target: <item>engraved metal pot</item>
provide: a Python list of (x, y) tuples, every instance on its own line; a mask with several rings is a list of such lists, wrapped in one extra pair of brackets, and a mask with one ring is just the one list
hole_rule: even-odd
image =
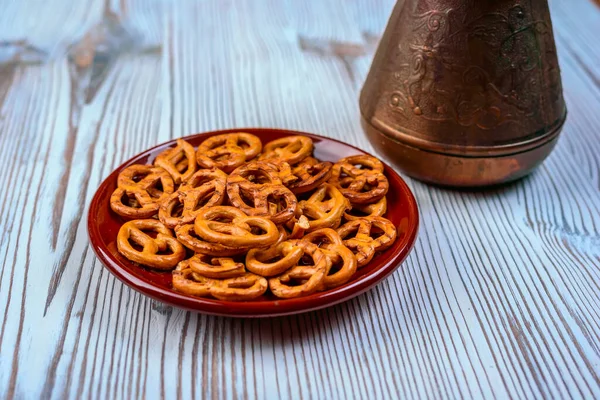
[(360, 96), (360, 105), (363, 126), (373, 145), (401, 170), (418, 179), (437, 184), (467, 187), (492, 185), (517, 179), (527, 174), (547, 157), (555, 145), (566, 117), (560, 74), (547, 0), (400, 0), (393, 11), (379, 46)]

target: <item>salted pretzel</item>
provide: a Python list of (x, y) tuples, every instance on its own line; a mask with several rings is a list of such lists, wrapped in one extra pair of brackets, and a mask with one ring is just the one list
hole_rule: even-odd
[(348, 221), (364, 217), (375, 216), (382, 216), (386, 213), (387, 209), (387, 200), (385, 196), (375, 203), (364, 205), (357, 205), (353, 206), (351, 210), (346, 211), (344, 214), (344, 218)]
[(339, 227), (337, 232), (343, 240), (343, 244), (351, 250), (356, 255), (359, 268), (371, 261), (376, 251), (384, 250), (392, 245), (396, 238), (397, 232), (395, 226), (387, 219), (380, 217), (365, 217), (350, 221)]
[[(149, 165), (135, 164), (127, 167), (120, 173), (117, 179), (117, 187), (129, 188), (134, 187), (146, 190), (150, 196), (158, 201), (162, 200), (167, 196), (174, 191), (174, 183), (172, 178), (168, 172), (162, 168)], [(156, 187), (162, 184), (162, 190)]]
[[(246, 215), (243, 211), (231, 206), (217, 206), (209, 208), (204, 208), (199, 212), (195, 221), (195, 231), (198, 236), (207, 241), (224, 245), (231, 247), (261, 247), (268, 246), (276, 242), (279, 236), (279, 232), (276, 225), (269, 218), (250, 216)], [(254, 231), (263, 231), (255, 234)]]
[(221, 170), (217, 168), (213, 168), (209, 169), (204, 169), (200, 170), (195, 173), (187, 180), (183, 182), (179, 189), (183, 191), (199, 187), (205, 185), (211, 185), (215, 183), (214, 181), (218, 181), (218, 183), (226, 184), (227, 179), (227, 175)]
[(195, 272), (191, 266), (191, 260), (186, 260), (179, 263), (177, 267), (172, 273), (172, 285), (174, 289), (182, 293), (199, 297), (207, 297), (211, 296), (220, 300), (237, 301), (245, 301), (254, 299), (265, 293), (268, 287), (268, 283), (265, 278), (249, 273), (243, 273), (235, 277), (224, 279), (217, 279), (209, 278)]
[(344, 196), (348, 198), (353, 205), (362, 205), (376, 202), (385, 196), (389, 188), (389, 183), (384, 173), (384, 167), (382, 163), (374, 157), (366, 155), (358, 155), (344, 158), (335, 163), (332, 168), (332, 174), (329, 182), (333, 184), (341, 191)]
[(295, 194), (301, 194), (313, 190), (329, 179), (331, 175), (331, 169), (333, 165), (331, 162), (321, 162), (312, 157), (307, 157), (298, 164), (292, 169), (292, 176), (296, 178), (285, 185)]
[(212, 296), (220, 300), (233, 301), (245, 301), (254, 299), (264, 294), (268, 288), (268, 281), (263, 277), (250, 273), (245, 273), (244, 275), (232, 278), (217, 280), (212, 280), (209, 284), (211, 285), (210, 292)]
[(309, 228), (308, 221), (303, 215), (296, 221), (289, 221), (284, 225), (277, 225), (280, 235), (278, 239), (275, 243), (277, 244), (290, 239), (298, 239), (304, 236), (305, 230)]
[(196, 153), (196, 159), (198, 164), (204, 168), (211, 168), (215, 167), (229, 173), (241, 165), (257, 156), (262, 151), (262, 144), (259, 138), (254, 135), (247, 133), (229, 133), (210, 137), (200, 144)]
[(272, 166), (278, 171), (278, 175), (283, 185), (287, 187), (290, 183), (296, 181), (298, 178), (293, 174), (291, 166), (286, 162), (277, 162), (261, 161), (261, 163), (267, 163)]
[(297, 200), (293, 193), (283, 185), (278, 169), (271, 163), (256, 161), (245, 164), (232, 172), (227, 181), (227, 192), (230, 203), (249, 215), (267, 217), (277, 224), (283, 223), (289, 220), (294, 216), (297, 206)]
[(283, 299), (305, 296), (345, 284), (380, 251), (389, 248), (397, 237), (396, 226), (382, 216), (386, 213), (389, 183), (384, 173), (384, 166), (378, 159), (367, 155), (346, 157), (335, 163), (321, 161), (311, 155), (315, 146), (309, 137), (291, 136), (275, 140), (263, 146), (259, 138), (251, 134), (241, 132), (213, 136), (201, 143), (197, 150), (184, 140), (159, 154), (151, 165), (131, 165), (120, 173), (110, 201), (113, 211), (131, 221), (122, 225), (117, 236), (117, 250), (130, 260), (148, 267), (172, 272), (172, 289), (187, 295), (230, 301), (248, 301), (261, 298), (268, 290), (276, 297)]
[(289, 239), (289, 233), (285, 228), (284, 226), (280, 225), (277, 226), (279, 233), (279, 235), (277, 241), (272, 245), (270, 246), (274, 246), (276, 244), (280, 243)]
[(306, 200), (300, 201), (298, 206), (299, 212), (307, 218), (309, 222), (308, 232), (323, 228), (336, 228), (340, 225), (342, 217), (345, 211), (350, 208), (350, 204), (337, 188), (330, 184), (323, 184)]
[(230, 184), (243, 185), (246, 187), (257, 187), (263, 185), (283, 185), (277, 164), (271, 162), (259, 161), (250, 161), (232, 171), (228, 177), (227, 183)]
[(176, 226), (175, 233), (178, 240), (187, 248), (197, 253), (213, 256), (229, 257), (242, 254), (248, 251), (248, 247), (238, 247), (222, 245), (222, 244), (208, 242), (198, 237), (194, 228), (194, 224)]
[(144, 165), (135, 164), (124, 169), (118, 176), (118, 186), (112, 194), (110, 200), (111, 209), (121, 216), (131, 219), (140, 219), (152, 217), (158, 210), (160, 203), (173, 193), (174, 189), (174, 183), (168, 172), (162, 168)]
[(197, 168), (195, 152), (194, 147), (184, 140), (178, 138), (176, 147), (168, 149), (159, 154), (154, 161), (154, 165), (165, 169), (172, 177), (176, 185), (186, 181), (188, 179), (196, 172)]
[(273, 277), (269, 279), (269, 287), (274, 295), (281, 298), (292, 298), (309, 295), (320, 289), (329, 270), (331, 264), (328, 259), (318, 246), (307, 241), (301, 240), (292, 240), (291, 245), (302, 249), (303, 255), (301, 260), (310, 259), (313, 265), (299, 265), (293, 266), (281, 275)]
[(188, 260), (190, 268), (193, 272), (208, 278), (219, 279), (223, 279), (237, 277), (245, 274), (245, 269), (244, 264), (236, 261), (229, 257), (216, 257), (204, 254), (196, 254), (195, 256)]
[(288, 240), (276, 244), (266, 249), (251, 249), (246, 256), (246, 268), (250, 271), (259, 275), (267, 277), (275, 276), (281, 274), (294, 266), (296, 266), (304, 254), (304, 249), (300, 246), (296, 245), (295, 241), (286, 241)]
[(293, 225), (291, 225), (291, 231), (287, 238), (291, 239), (298, 239), (304, 236), (305, 232), (310, 229), (310, 221), (304, 215), (300, 215), (300, 217), (296, 219), (296, 218), (292, 221)]
[[(185, 258), (185, 249), (181, 243), (174, 237), (169, 229), (157, 220), (149, 219), (143, 220), (135, 220), (127, 222), (120, 228), (117, 238), (117, 246), (120, 253), (130, 260), (153, 268), (164, 270), (172, 270), (179, 262)], [(146, 232), (152, 232), (156, 234), (156, 238), (151, 236)], [(160, 254), (168, 251), (171, 253), (165, 254)], [(137, 246), (135, 248), (131, 242)]]
[(310, 155), (312, 153), (314, 145), (311, 139), (305, 136), (289, 136), (283, 138), (277, 139), (268, 143), (264, 146), (263, 153), (259, 156), (259, 160), (266, 160), (278, 162), (284, 161), (292, 165), (294, 165)]
[[(174, 193), (161, 203), (158, 214), (160, 220), (169, 228), (174, 228), (179, 225), (192, 223), (195, 219), (199, 211), (203, 207), (210, 207), (222, 204), (225, 198), (225, 192), (227, 175), (219, 169), (208, 169), (198, 171), (194, 174), (183, 184), (179, 187), (178, 191)], [(176, 215), (179, 210), (181, 215)]]
[(357, 258), (343, 243), (341, 238), (335, 230), (328, 228), (323, 228), (310, 233), (302, 238), (303, 241), (307, 241), (320, 247), (321, 250), (329, 260), (332, 268), (330, 268), (329, 273), (324, 279), (323, 284), (324, 289), (336, 287), (346, 283), (353, 276), (357, 269)]
[(210, 280), (206, 278), (195, 279), (193, 270), (189, 266), (190, 260), (186, 260), (180, 262), (172, 273), (172, 285), (174, 289), (182, 293), (199, 297), (206, 297), (210, 296)]

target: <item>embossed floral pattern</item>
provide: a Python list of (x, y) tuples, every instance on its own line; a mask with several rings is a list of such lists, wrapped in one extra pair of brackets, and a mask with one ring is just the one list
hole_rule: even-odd
[[(552, 38), (551, 29), (546, 22), (532, 20), (521, 6), (516, 5), (504, 13), (489, 13), (470, 20), (460, 20), (452, 8), (444, 11), (433, 10), (413, 16), (415, 22), (410, 41), (403, 41), (398, 50), (403, 57), (410, 56), (393, 75), (397, 88), (390, 94), (388, 102), (390, 107), (408, 118), (411, 114), (431, 121), (452, 121), (462, 126), (476, 126), (482, 129), (491, 129), (511, 122), (518, 123), (525, 117), (533, 116), (540, 105), (539, 87), (542, 83), (541, 75), (545, 74), (550, 77), (549, 86), (557, 99), (560, 95), (560, 77), (556, 63), (543, 63), (540, 42)], [(547, 57), (552, 61), (556, 57)]]

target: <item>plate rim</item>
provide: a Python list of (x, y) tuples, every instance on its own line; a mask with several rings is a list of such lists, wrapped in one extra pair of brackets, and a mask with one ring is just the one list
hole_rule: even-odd
[[(86, 223), (89, 242), (100, 263), (120, 281), (143, 295), (176, 307), (205, 314), (240, 318), (273, 317), (303, 313), (329, 307), (354, 298), (373, 288), (401, 266), (414, 247), (420, 226), (419, 209), (414, 195), (402, 177), (386, 163), (382, 160), (386, 173), (392, 173), (401, 185), (402, 197), (408, 200), (407, 209), (414, 220), (402, 241), (393, 247), (400, 246), (398, 252), (389, 254), (380, 267), (353, 280), (339, 287), (300, 298), (262, 301), (235, 302), (189, 296), (148, 282), (122, 268), (100, 238), (100, 230), (93, 218), (101, 208), (102, 193), (110, 186), (108, 181), (113, 179), (114, 175), (143, 156), (167, 145), (174, 144), (177, 139), (189, 140), (204, 136), (208, 137), (220, 134), (239, 132), (246, 132), (259, 136), (267, 131), (285, 135), (302, 135), (323, 141), (332, 141), (352, 149), (361, 154), (372, 155), (366, 151), (337, 139), (301, 131), (277, 128), (235, 128), (202, 132), (168, 140), (135, 154), (115, 168), (105, 177), (97, 188), (89, 204)], [(385, 253), (378, 256), (383, 257)]]

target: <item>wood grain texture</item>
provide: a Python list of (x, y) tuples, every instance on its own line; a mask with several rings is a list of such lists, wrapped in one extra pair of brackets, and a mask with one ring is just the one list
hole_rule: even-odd
[(373, 152), (360, 129), (357, 98), (394, 0), (281, 0), (129, 0), (41, 1), (1, 0), (0, 9), (0, 179), (5, 189), (0, 192), (0, 314), (0, 398), (252, 398), (600, 398), (600, 64), (600, 9), (588, 0), (552, 0), (551, 7), (569, 116), (557, 149), (533, 175), (510, 186), (483, 192), (443, 191), (406, 178), (420, 204), (422, 225), (415, 249), (402, 267), (375, 289), (347, 303), (299, 316), (260, 320), (239, 320), (204, 316), (172, 308), (144, 297), (125, 286), (104, 270), (90, 250), (85, 225), (87, 206), (101, 180), (122, 161), (156, 143), (195, 132), (239, 126), (280, 127), (310, 131), (340, 139)]

